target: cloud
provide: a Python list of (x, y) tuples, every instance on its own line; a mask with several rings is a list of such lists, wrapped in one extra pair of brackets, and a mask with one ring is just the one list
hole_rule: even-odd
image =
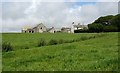
[(119, 13), (117, 12), (118, 10), (118, 6), (116, 2), (106, 2), (108, 3), (104, 2), (97, 2), (96, 4), (92, 4), (83, 6), (80, 8), (82, 8), (80, 14), (81, 14), (80, 18), (82, 18), (80, 19), (84, 21), (82, 22), (89, 23), (93, 21), (99, 17), (101, 16), (112, 15)]
[(20, 32), (22, 27), (27, 26), (32, 27), (39, 23), (43, 23), (48, 27), (53, 27), (60, 28), (65, 26), (67, 27), (71, 27), (71, 24), (74, 20), (76, 23), (80, 22), (82, 24), (87, 24), (92, 22), (99, 17), (102, 16), (114, 14), (117, 14), (118, 12), (118, 7), (117, 2), (102, 2), (90, 3), (90, 2), (86, 4), (83, 2), (79, 4), (80, 3), (74, 2), (37, 2), (37, 0), (32, 0), (32, 2), (3, 2), (2, 5), (2, 11), (3, 15), (2, 19), (3, 23), (2, 24), (3, 32)]
[(8, 18), (12, 19), (16, 19), (25, 17), (24, 11), (32, 4), (28, 2), (3, 2), (2, 5), (2, 18), (5, 19), (10, 19)]
[[(38, 2), (119, 2), (120, 0), (35, 0)], [(0, 0), (3, 2), (32, 2), (32, 0)]]
[(119, 0), (118, 7), (118, 12), (120, 15), (120, 2)]
[(38, 5), (41, 3), (36, 1), (37, 0), (32, 0), (32, 2), (31, 6), (30, 6), (26, 9), (24, 13), (30, 15), (28, 14), (35, 13), (36, 12), (37, 6)]

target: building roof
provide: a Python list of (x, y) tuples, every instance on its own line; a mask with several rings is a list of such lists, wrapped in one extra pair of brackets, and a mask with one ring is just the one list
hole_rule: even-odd
[(39, 23), (41, 24), (36, 24), (38, 25), (32, 28), (34, 29), (41, 25), (45, 27), (47, 27), (42, 24), (44, 23)]
[(33, 29), (26, 29), (29, 31), (33, 31)]
[(47, 31), (53, 30), (54, 28), (53, 26), (52, 28), (48, 28)]

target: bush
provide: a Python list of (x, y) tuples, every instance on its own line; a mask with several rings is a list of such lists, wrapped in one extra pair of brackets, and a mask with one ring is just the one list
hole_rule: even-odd
[(64, 42), (63, 38), (62, 40), (61, 38), (59, 41), (59, 44), (63, 44)]
[(102, 32), (103, 32), (103, 30), (104, 26), (102, 24), (98, 23), (91, 23), (93, 24), (88, 24), (89, 32), (99, 32), (97, 33)]
[(96, 21), (91, 24), (88, 24), (89, 32), (119, 32), (120, 30), (120, 23), (119, 25), (120, 21), (120, 14), (118, 14), (114, 16), (112, 15), (110, 15), (98, 18), (99, 19), (95, 20)]
[(7, 51), (12, 51), (13, 50), (13, 46), (8, 42), (4, 42), (3, 44), (2, 42), (2, 51), (9, 52)]
[(25, 46), (25, 49), (29, 49), (29, 47), (27, 46)]
[(45, 39), (41, 38), (38, 42), (38, 47), (40, 47), (46, 45)]
[(88, 33), (89, 32), (88, 29), (81, 29), (77, 30), (74, 30), (74, 33)]
[(91, 50), (92, 54), (93, 53), (99, 52), (96, 50)]
[(54, 45), (58, 44), (57, 40), (53, 39), (52, 38), (49, 42), (49, 45)]
[(104, 32), (117, 32), (118, 31), (118, 27), (117, 27), (110, 25), (109, 26), (105, 26), (104, 28)]
[(70, 43), (70, 41), (69, 40), (65, 40), (64, 44), (65, 43)]
[(87, 38), (89, 39), (96, 38), (96, 36), (91, 36), (89, 37)]
[(83, 41), (89, 39), (87, 37), (83, 36), (79, 39), (81, 39)]

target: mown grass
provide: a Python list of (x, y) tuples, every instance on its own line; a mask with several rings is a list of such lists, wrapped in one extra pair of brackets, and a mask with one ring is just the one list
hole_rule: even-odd
[[(90, 34), (85, 33), (79, 34), (62, 34), (58, 33), (56, 34), (16, 34), (3, 34), (3, 41), (11, 41), (14, 46), (15, 46), (17, 50), (7, 52), (3, 52), (3, 62), (2, 60), (3, 71), (113, 71), (118, 70), (118, 33), (104, 33), (104, 36), (99, 34), (93, 33), (88, 33)], [(90, 36), (99, 36), (97, 35), (102, 36), (92, 39), (85, 40), (82, 37), (83, 41), (79, 41), (70, 43), (59, 44), (55, 45), (51, 45), (39, 47), (35, 47), (35, 42), (38, 41), (39, 37), (47, 40), (54, 39), (59, 40), (61, 39), (66, 40), (77, 39), (83, 36), (89, 37), (90, 39)], [(18, 48), (26, 44), (21, 42), (23, 42), (23, 38), (24, 40), (28, 40), (26, 43), (31, 46), (30, 49), (20, 49)], [(29, 38), (25, 38), (26, 36), (30, 36)], [(34, 43), (29, 43), (31, 41)], [(16, 37), (18, 38), (15, 38)]]

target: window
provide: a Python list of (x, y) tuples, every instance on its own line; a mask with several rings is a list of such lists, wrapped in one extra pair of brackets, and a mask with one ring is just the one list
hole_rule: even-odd
[(28, 32), (31, 33), (31, 31)]

